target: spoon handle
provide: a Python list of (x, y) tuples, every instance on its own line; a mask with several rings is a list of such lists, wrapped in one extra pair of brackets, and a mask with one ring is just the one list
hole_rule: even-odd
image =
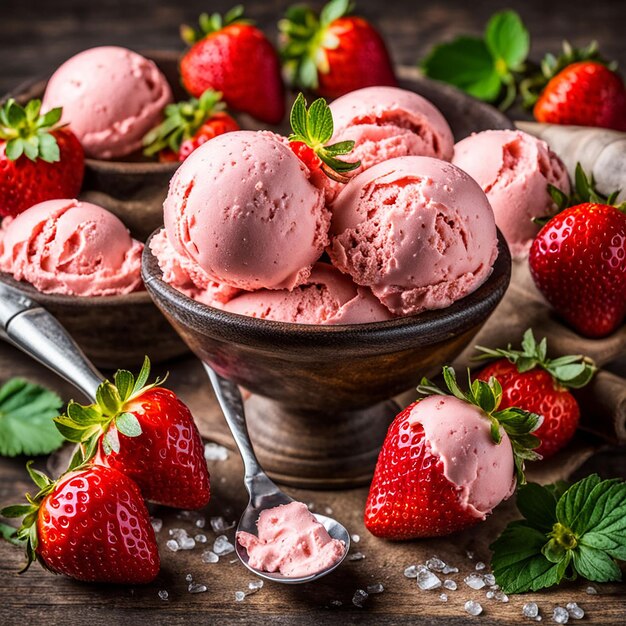
[(15, 289), (3, 284), (0, 289), (0, 322), (3, 330), (0, 334), (0, 338), (5, 339), (73, 385), (90, 399), (94, 399), (98, 385), (102, 382), (103, 376), (90, 362), (65, 329), (53, 315)]
[(252, 498), (267, 495), (278, 492), (278, 488), (269, 478), (262, 469), (253, 450), (246, 424), (242, 397), (238, 386), (233, 382), (224, 378), (218, 374), (207, 364), (202, 363), (210, 380), (219, 403), (238, 448), (244, 464), (245, 475), (244, 480), (246, 488)]

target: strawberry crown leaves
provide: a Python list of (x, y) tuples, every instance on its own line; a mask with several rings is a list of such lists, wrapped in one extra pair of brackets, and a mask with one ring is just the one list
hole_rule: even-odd
[(528, 372), (538, 366), (548, 372), (561, 386), (569, 388), (581, 388), (588, 384), (597, 369), (592, 359), (581, 355), (569, 355), (550, 360), (547, 356), (547, 341), (545, 337), (537, 344), (532, 329), (528, 328), (524, 333), (521, 345), (522, 350), (514, 350), (510, 343), (506, 349), (492, 349), (480, 346), (475, 347), (484, 354), (476, 356), (474, 360), (505, 358), (515, 365), (520, 373)]
[(15, 533), (16, 540), (25, 542), (25, 547), (27, 559), (27, 563), (20, 573), (24, 573), (37, 558), (36, 550), (38, 545), (37, 522), (40, 505), (43, 499), (52, 491), (56, 484), (47, 475), (32, 467), (34, 461), (30, 460), (26, 465), (27, 470), (31, 478), (39, 490), (34, 497), (26, 493), (26, 503), (7, 506), (0, 511), (0, 515), (9, 518), (16, 518), (23, 517), (22, 523)]
[(523, 106), (530, 108), (535, 104), (542, 90), (551, 79), (571, 64), (582, 61), (593, 61), (604, 65), (614, 72), (617, 68), (617, 62), (609, 62), (600, 55), (597, 42), (593, 40), (588, 46), (581, 48), (575, 48), (567, 41), (563, 41), (562, 48), (562, 53), (558, 56), (548, 53), (541, 62), (537, 72), (521, 81), (520, 90)]
[(280, 51), (292, 84), (297, 87), (304, 89), (316, 89), (319, 85), (318, 72), (327, 73), (329, 69), (325, 50), (338, 48), (339, 40), (336, 35), (329, 31), (329, 26), (336, 20), (352, 12), (355, 4), (349, 0), (332, 0), (324, 6), (319, 15), (307, 5), (296, 5), (288, 8), (285, 17), (279, 21), (278, 26), (285, 42)]
[(215, 33), (221, 30), (225, 27), (236, 23), (241, 24), (252, 24), (252, 21), (243, 17), (244, 9), (243, 5), (236, 5), (223, 16), (218, 13), (209, 14), (203, 12), (199, 17), (199, 30), (187, 25), (181, 25), (180, 32), (181, 37), (188, 45), (192, 45), (203, 39), (210, 34)]
[(62, 114), (62, 108), (53, 108), (45, 114), (41, 116), (41, 100), (35, 99), (29, 101), (26, 106), (22, 106), (10, 97), (0, 108), (0, 140), (6, 142), (5, 154), (9, 160), (15, 161), (24, 155), (33, 162), (39, 159), (49, 163), (59, 162), (60, 158), (60, 153), (56, 138), (52, 133), (60, 128), (59, 124)]
[(105, 454), (118, 453), (120, 449), (119, 432), (128, 437), (137, 437), (142, 433), (141, 425), (133, 413), (126, 411), (127, 404), (149, 390), (163, 383), (165, 379), (161, 380), (157, 378), (154, 383), (146, 385), (150, 370), (150, 361), (147, 356), (137, 377), (127, 370), (118, 370), (114, 376), (114, 383), (105, 380), (97, 389), (95, 403), (90, 405), (81, 405), (73, 401), (69, 402), (65, 414), (54, 419), (56, 427), (67, 440), (82, 444), (69, 465), (73, 469), (89, 460), (95, 453), (99, 439), (103, 434), (102, 443)]
[(422, 380), (416, 391), (424, 395), (452, 395), (461, 400), (469, 403), (478, 407), (485, 413), (491, 424), (490, 430), (492, 438), (495, 444), (499, 445), (502, 440), (500, 427), (506, 432), (511, 442), (516, 470), (517, 481), (521, 484), (525, 484), (524, 465), (525, 460), (537, 460), (542, 457), (532, 450), (541, 444), (540, 438), (530, 434), (538, 429), (543, 421), (543, 417), (537, 414), (528, 412), (516, 407), (501, 410), (497, 410), (502, 398), (502, 388), (497, 379), (492, 376), (488, 382), (476, 379), (472, 382), (468, 368), (468, 392), (463, 392), (457, 383), (455, 371), (452, 367), (444, 366), (443, 371), (443, 377), (448, 390), (443, 390), (426, 378)]
[(184, 141), (193, 137), (206, 121), (210, 119), (214, 114), (225, 110), (226, 106), (222, 100), (222, 93), (208, 88), (198, 99), (194, 98), (174, 104), (168, 105), (165, 109), (165, 120), (159, 125), (147, 133), (143, 138), (144, 152), (145, 156), (152, 156), (163, 150), (169, 149), (176, 153)]
[(289, 142), (300, 142), (310, 147), (322, 163), (322, 169), (327, 176), (340, 182), (347, 182), (348, 178), (342, 174), (352, 171), (360, 166), (360, 161), (348, 162), (336, 158), (351, 152), (354, 146), (354, 141), (344, 141), (329, 145), (324, 145), (332, 138), (334, 127), (332, 113), (324, 98), (317, 98), (307, 110), (307, 103), (304, 95), (300, 93), (293, 104), (290, 114), (290, 123), (293, 131), (289, 136)]

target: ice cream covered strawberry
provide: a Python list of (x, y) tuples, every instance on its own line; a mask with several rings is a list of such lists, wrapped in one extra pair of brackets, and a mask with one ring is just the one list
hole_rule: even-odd
[(452, 395), (448, 395), (425, 379), (417, 390), (430, 395), (403, 410), (390, 426), (378, 460), (365, 508), (365, 526), (376, 536), (391, 539), (404, 539), (446, 535), (473, 525), (482, 520), (501, 502), (513, 493), (517, 481), (523, 481), (523, 460), (537, 458), (530, 448), (539, 446), (539, 439), (529, 434), (539, 426), (541, 418), (537, 415), (513, 408), (498, 411), (502, 390), (497, 380), (474, 381), (466, 394), (458, 386), (452, 369), (445, 367), (444, 377)]

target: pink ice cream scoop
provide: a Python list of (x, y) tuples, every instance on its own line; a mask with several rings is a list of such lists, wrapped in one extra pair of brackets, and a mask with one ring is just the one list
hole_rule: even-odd
[(63, 122), (70, 124), (71, 129), (80, 141), (88, 157), (100, 159), (120, 158), (140, 149), (144, 135), (162, 121), (164, 107), (173, 101), (172, 93), (165, 77), (153, 62), (130, 50), (121, 47), (105, 46), (86, 50), (72, 57), (59, 67), (49, 80), (43, 99), (43, 110), (49, 110), (56, 107), (63, 107)]
[(188, 257), (178, 253), (174, 248), (168, 238), (164, 228), (150, 239), (150, 249), (156, 257), (161, 270), (163, 280), (187, 296), (204, 304), (218, 308), (222, 307), (241, 291), (210, 279), (202, 269)]
[(557, 208), (548, 191), (548, 184), (554, 185), (566, 194), (570, 192), (570, 184), (566, 168), (559, 158), (545, 142), (521, 131), (505, 130), (491, 130), (473, 134), (456, 144), (453, 163), (465, 171), (477, 181), (488, 197), (495, 215), (496, 222), (506, 239), (515, 258), (527, 256), (531, 243), (541, 227), (532, 222), (532, 218), (553, 215)]
[(431, 452), (442, 460), (445, 477), (459, 489), (459, 501), (475, 517), (483, 519), (501, 502), (513, 494), (516, 486), (514, 457), (510, 440), (506, 432), (500, 428), (502, 439), (499, 445), (494, 442), (490, 432), (491, 422), (479, 407), (472, 405), (453, 396), (433, 395), (418, 402), (411, 411), (409, 422), (422, 424), (425, 439), (430, 445)]
[(140, 272), (143, 244), (133, 239), (121, 221), (111, 213), (101, 207), (71, 199), (47, 201), (34, 206), (13, 219), (4, 221), (0, 233), (0, 270), (12, 274), (16, 280), (27, 281), (41, 292), (80, 296), (104, 296), (126, 294), (143, 288)]
[(321, 523), (311, 514), (306, 505), (300, 502), (291, 503), (262, 511), (257, 522), (258, 536), (243, 531), (237, 533), (237, 542), (247, 550), (249, 557), (249, 566), (257, 570), (267, 572), (279, 572), (285, 576), (295, 578), (310, 576), (318, 573), (332, 566), (343, 557), (346, 548), (343, 542), (332, 538)]
[(410, 315), (426, 310), (446, 307), (478, 288), (488, 278), (497, 255), (497, 241), (494, 217), (487, 198), (476, 182), (460, 169), (444, 161), (432, 158), (411, 156), (392, 159), (376, 165), (360, 174), (346, 186), (334, 202), (329, 253), (334, 265), (351, 276), (357, 284), (368, 287), (391, 312), (397, 315)]
[(223, 308), (227, 311), (253, 317), (294, 323), (313, 324), (354, 324), (380, 321), (392, 318), (391, 314), (367, 288), (355, 285), (351, 279), (327, 263), (318, 262), (313, 267), (311, 274), (306, 283), (291, 290), (261, 290), (254, 292), (244, 292), (230, 300)]
[(249, 131), (237, 131), (218, 136), (205, 143), (188, 157), (173, 176), (164, 206), (164, 219), (168, 237), (178, 253), (191, 259), (214, 281), (233, 287), (252, 291), (258, 289), (292, 289), (307, 280), (314, 262), (318, 259), (328, 242), (329, 213), (324, 205), (323, 193), (309, 182), (307, 169), (289, 148), (268, 134)]

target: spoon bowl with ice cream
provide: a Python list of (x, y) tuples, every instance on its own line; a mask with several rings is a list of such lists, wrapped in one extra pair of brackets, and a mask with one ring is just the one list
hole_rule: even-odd
[(284, 494), (262, 469), (254, 453), (247, 430), (242, 398), (237, 384), (220, 376), (209, 366), (203, 364), (243, 460), (245, 473), (244, 482), (250, 497), (249, 503), (239, 521), (236, 532), (236, 553), (241, 562), (251, 571), (265, 580), (287, 584), (296, 584), (314, 581), (336, 569), (344, 561), (350, 546), (350, 535), (344, 526), (331, 517), (311, 513), (306, 505)]

